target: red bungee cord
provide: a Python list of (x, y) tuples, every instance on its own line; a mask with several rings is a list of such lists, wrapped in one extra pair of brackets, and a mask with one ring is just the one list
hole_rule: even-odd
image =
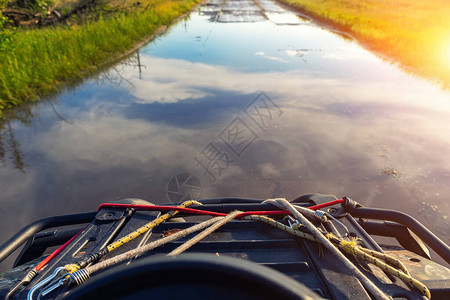
[[(139, 205), (129, 204), (107, 203), (102, 203), (98, 208), (99, 211), (103, 208), (130, 208), (138, 210), (161, 211), (174, 210), (182, 212), (201, 215), (220, 216), (225, 216), (228, 214), (188, 208), (158, 205)], [(242, 213), (236, 216), (236, 218), (241, 218), (245, 216), (252, 215), (286, 215), (291, 213), (286, 210), (277, 210), (275, 211), (250, 211)], [(316, 210), (337, 204), (343, 203), (346, 200), (342, 199), (338, 199), (325, 203), (308, 207), (307, 208), (312, 210)]]
[(344, 203), (345, 201), (346, 200), (342, 199), (343, 198), (339, 199), (328, 202), (321, 204), (315, 205), (307, 208), (312, 210), (316, 210), (327, 207), (338, 204)]
[(20, 282), (19, 282), (10, 290), (6, 296), (6, 299), (10, 299), (18, 290), (21, 286), (28, 285), (34, 278), (43, 267), (49, 262), (66, 248), (84, 229), (83, 229), (53, 252), (35, 267), (30, 270), (23, 278)]
[(50, 261), (66, 248), (84, 229), (83, 229), (75, 235), (53, 252), (40, 263), (35, 267), (36, 271), (38, 271), (41, 269)]

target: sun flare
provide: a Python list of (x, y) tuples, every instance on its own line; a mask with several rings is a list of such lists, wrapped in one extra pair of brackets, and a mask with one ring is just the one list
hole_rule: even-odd
[(448, 40), (447, 38), (445, 45), (444, 43), (443, 52), (443, 64), (445, 68), (450, 69), (450, 37)]

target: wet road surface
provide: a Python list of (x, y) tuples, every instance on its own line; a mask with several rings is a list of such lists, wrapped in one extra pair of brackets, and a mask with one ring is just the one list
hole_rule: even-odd
[(6, 121), (0, 124), (0, 200), (3, 216), (0, 222), (2, 241), (33, 220), (51, 215), (95, 210), (99, 203), (130, 197), (142, 198), (155, 203), (173, 202), (190, 197), (240, 196), (257, 198), (284, 197), (291, 199), (303, 194), (315, 192), (350, 197), (366, 205), (402, 210), (424, 222), (448, 242), (450, 182), (450, 93), (437, 85), (414, 77), (362, 48), (354, 41), (325, 29), (272, 1), (211, 1), (207, 2), (136, 53), (109, 69), (36, 105), (14, 110)]

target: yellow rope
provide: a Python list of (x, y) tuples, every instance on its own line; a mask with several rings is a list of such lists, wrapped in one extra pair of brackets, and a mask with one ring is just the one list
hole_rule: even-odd
[(317, 240), (312, 234), (301, 232), (303, 231), (296, 230), (273, 219), (265, 216), (259, 215), (251, 215), (249, 216), (244, 217), (241, 219), (248, 220), (260, 221), (272, 226), (283, 230), (293, 235), (317, 242)]
[[(110, 244), (106, 247), (107, 253), (108, 253), (128, 242), (134, 239), (144, 233), (152, 229), (158, 225), (164, 222), (179, 212), (177, 210), (173, 210), (144, 225), (131, 233)], [(65, 265), (65, 268), (69, 273), (73, 273), (81, 269), (79, 263)], [(180, 205), (178, 207), (184, 208), (188, 206), (195, 205), (202, 205), (199, 201), (190, 200), (184, 202)], [(176, 209), (176, 207), (173, 208)]]
[[(413, 286), (429, 299), (431, 299), (431, 294), (428, 288), (421, 282), (411, 276), (402, 262), (395, 258), (386, 254), (363, 248), (358, 245), (357, 239), (345, 240), (337, 237), (331, 234), (327, 234), (326, 237), (344, 251), (359, 257), (369, 263), (371, 263), (390, 274)], [(294, 229), (266, 216), (252, 215), (242, 219), (260, 221), (287, 232), (293, 235), (313, 241), (317, 241), (313, 235)], [(400, 269), (397, 269), (388, 264), (392, 264)]]
[(403, 270), (396, 269), (386, 263), (375, 257), (370, 255), (364, 251), (358, 246), (353, 247), (353, 253), (366, 261), (371, 263), (390, 274), (401, 279), (403, 281), (411, 285), (420, 291), (424, 295), (429, 299), (431, 299), (431, 294), (428, 288), (422, 283), (407, 273), (403, 272)]
[[(108, 253), (109, 252), (132, 240), (151, 229), (164, 222), (179, 212), (175, 210), (167, 213), (150, 222), (139, 228), (133, 232), (123, 237), (107, 246)], [(200, 205), (202, 204), (194, 200), (190, 200), (183, 203), (178, 207), (184, 208), (188, 206), (195, 205)]]
[(168, 256), (173, 256), (178, 255), (189, 249), (191, 247), (222, 226), (231, 221), (238, 215), (243, 212), (235, 210), (231, 212), (226, 216), (217, 220), (216, 222), (209, 227), (205, 229), (201, 232), (181, 245), (166, 255)]
[(385, 261), (385, 262), (398, 268), (404, 272), (405, 274), (410, 275), (406, 267), (400, 260), (393, 257), (387, 254), (382, 253), (365, 248), (360, 247), (359, 249), (364, 252), (372, 256), (380, 259)]

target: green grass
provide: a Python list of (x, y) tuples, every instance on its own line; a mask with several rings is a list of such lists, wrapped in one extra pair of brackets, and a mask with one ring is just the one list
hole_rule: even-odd
[(66, 84), (82, 78), (136, 46), (140, 42), (151, 36), (160, 26), (169, 24), (175, 19), (190, 10), (200, 0), (169, 0), (165, 1), (147, 0), (147, 4), (151, 5), (151, 9), (132, 10), (127, 12), (116, 13), (115, 16), (80, 25), (63, 26), (39, 29), (21, 30), (14, 35), (13, 45), (12, 49), (0, 52), (0, 117), (3, 109), (38, 100), (40, 96), (56, 91)]
[(440, 82), (446, 87), (450, 87), (450, 4), (448, 0), (319, 0), (280, 0), (291, 6), (301, 10), (321, 21), (329, 22), (340, 29), (349, 32), (367, 47), (380, 53), (398, 62), (404, 67), (412, 72)]

